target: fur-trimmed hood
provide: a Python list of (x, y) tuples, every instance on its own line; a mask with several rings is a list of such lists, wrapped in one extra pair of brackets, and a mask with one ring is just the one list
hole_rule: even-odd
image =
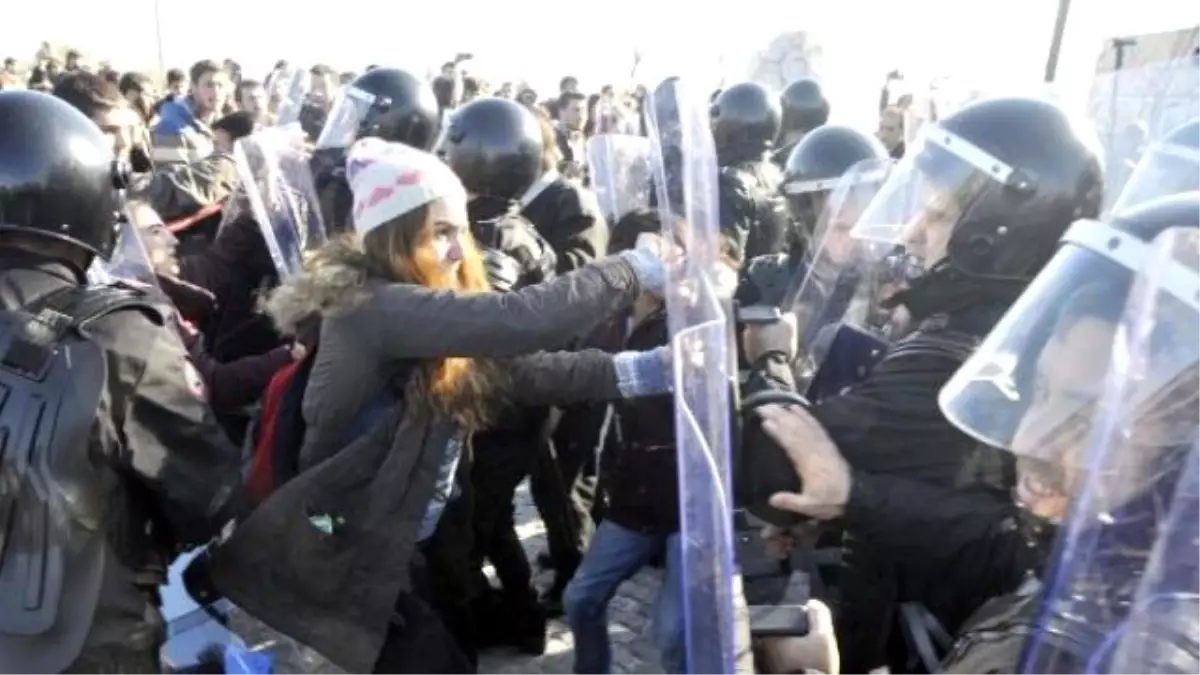
[(300, 326), (315, 318), (346, 311), (362, 303), (370, 297), (372, 282), (368, 274), (364, 254), (347, 243), (335, 242), (326, 246), (311, 259), (303, 272), (287, 280), (269, 294), (265, 306), (266, 312), (284, 333), (294, 334)]

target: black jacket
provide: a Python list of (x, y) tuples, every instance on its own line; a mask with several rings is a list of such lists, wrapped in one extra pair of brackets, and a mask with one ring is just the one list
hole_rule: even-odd
[[(1015, 471), (1009, 454), (979, 444), (946, 421), (937, 405), (937, 393), (1005, 309), (1001, 306), (981, 306), (947, 321), (932, 320), (893, 347), (864, 382), (835, 397), (827, 398), (811, 410), (852, 467), (854, 485), (841, 523), (847, 534), (844, 568), (838, 578), (843, 605), (837, 629), (847, 672), (864, 672), (885, 662), (892, 608), (901, 601), (922, 602), (951, 633), (956, 630), (985, 600), (1013, 591), (1029, 573), (1039, 568), (1045, 552), (1025, 527), (1021, 512), (1008, 497)], [(751, 373), (751, 380), (776, 388), (790, 388), (795, 385), (777, 368), (768, 373)]]
[(790, 225), (785, 202), (779, 195), (781, 179), (778, 169), (759, 154), (754, 157), (722, 164), (718, 177), (720, 228), (735, 233), (741, 246), (740, 259), (747, 260), (760, 256), (784, 252), (789, 242), (788, 233)]
[[(72, 505), (87, 521), (87, 529), (104, 531), (103, 552), (105, 564), (92, 567), (103, 574), (99, 599), (79, 663), (102, 663), (102, 654), (155, 649), (163, 637), (157, 586), (165, 581), (166, 567), (177, 550), (206, 542), (228, 520), (241, 484), (241, 453), (226, 437), (206, 401), (204, 386), (178, 336), (165, 320), (171, 310), (147, 294), (145, 305), (116, 310), (88, 323), (88, 339), (102, 349), (108, 373), (86, 446), (77, 448), (96, 470), (90, 480), (100, 480), (107, 469), (117, 480), (105, 483), (107, 500), (100, 505), (89, 499), (97, 485), (74, 486)], [(21, 307), (53, 292), (83, 283), (83, 277), (63, 263), (15, 249), (0, 249), (0, 306), (7, 310)], [(92, 608), (72, 605), (65, 609), (78, 615)], [(0, 637), (0, 650), (15, 648)], [(67, 458), (59, 458), (55, 464), (71, 465)], [(17, 405), (11, 395), (4, 405)], [(80, 606), (89, 600), (73, 598)], [(16, 589), (0, 589), (6, 595)]]
[[(649, 535), (670, 535), (679, 530), (679, 507), (673, 396), (667, 395), (614, 402), (614, 415), (600, 462), (601, 484), (609, 500), (605, 518), (627, 529)], [(635, 351), (649, 350), (667, 343), (668, 333), (665, 310), (659, 310), (649, 315), (636, 325), (625, 341), (624, 349)]]
[(555, 275), (557, 258), (552, 246), (535, 228), (531, 222), (516, 211), (516, 203), (489, 197), (479, 197), (468, 203), (468, 215), (472, 233), (481, 248), (496, 250), (512, 258), (517, 264), (518, 276), (515, 280), (514, 289), (551, 280)]
[(558, 256), (557, 273), (563, 274), (606, 256), (608, 241), (608, 228), (595, 197), (591, 191), (560, 177), (547, 185), (523, 207), (522, 214), (532, 222), (539, 233), (547, 240)]
[(1004, 306), (980, 306), (951, 318), (934, 318), (894, 346), (863, 383), (841, 395), (823, 400), (813, 411), (855, 471), (855, 482), (843, 521), (848, 537), (841, 583), (843, 606), (838, 636), (859, 661), (850, 660), (852, 669), (878, 667), (889, 631), (886, 609), (898, 601), (922, 602), (951, 633), (987, 599), (1012, 591), (1042, 557), (1027, 545), (1018, 509), (1009, 496), (1016, 474), (1010, 454), (980, 444), (946, 421), (937, 403), (937, 394), (1003, 312)]

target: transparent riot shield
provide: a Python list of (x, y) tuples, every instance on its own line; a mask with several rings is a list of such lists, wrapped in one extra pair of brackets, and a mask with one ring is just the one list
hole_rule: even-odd
[(587, 162), (591, 185), (610, 227), (626, 214), (640, 208), (648, 208), (650, 185), (650, 140), (644, 137), (620, 134), (597, 134), (587, 141)]
[[(1060, 313), (1052, 345), (1038, 361), (1038, 394), (1021, 419), (1010, 448), (1017, 455), (1018, 483), (1015, 494), (1028, 511), (1051, 520), (1065, 515), (1055, 556), (1043, 572), (1043, 599), (1035, 630), (1027, 643), (1021, 672), (1163, 672), (1111, 670), (1112, 644), (1130, 618), (1138, 620), (1137, 591), (1155, 547), (1175, 547), (1168, 517), (1196, 444), (1200, 417), (1200, 244), (1195, 226), (1164, 231), (1134, 281), (1125, 309), (1114, 326), (1097, 314)], [(1090, 402), (1082, 395), (1094, 375), (1087, 361), (1069, 355), (1111, 345), (1112, 357), (1102, 395)], [(1170, 632), (1157, 637), (1176, 643), (1177, 633), (1189, 636), (1195, 659), (1196, 606), (1192, 604), (1190, 620), (1161, 628)], [(1197, 586), (1195, 548), (1197, 527), (1194, 517), (1189, 526), (1191, 560), (1165, 562), (1192, 567), (1191, 579), (1181, 591), (1194, 599)], [(1167, 619), (1181, 607), (1165, 608)]]
[(280, 279), (285, 279), (301, 271), (307, 253), (323, 245), (327, 239), (326, 232), (313, 183), (302, 132), (295, 126), (287, 128), (270, 128), (238, 140), (234, 151), (240, 191), (257, 222)]
[(800, 334), (795, 371), (798, 387), (814, 402), (839, 391), (863, 378), (887, 348), (893, 326), (892, 311), (883, 306), (884, 300), (905, 285), (905, 257), (895, 252), (895, 242), (856, 237), (853, 228), (888, 178), (892, 166), (889, 160), (866, 160), (849, 169), (828, 192), (814, 197), (818, 217), (813, 237), (818, 243), (806, 266), (800, 268), (785, 297), (783, 309), (795, 315)]
[(277, 75), (277, 80), (272, 83), (272, 90), (270, 94), (273, 100), (278, 100), (275, 109), (275, 125), (280, 127), (299, 122), (302, 109), (310, 93), (312, 77), (306, 68), (297, 68)]
[[(1160, 675), (1181, 675), (1200, 672), (1200, 641), (1195, 639), (1200, 625), (1200, 562), (1196, 556), (1196, 543), (1200, 538), (1200, 443), (1195, 435), (1196, 411), (1179, 411), (1159, 422), (1159, 429), (1176, 426), (1174, 437), (1187, 438), (1179, 452), (1188, 454), (1167, 518), (1157, 530), (1159, 536), (1139, 585), (1128, 621), (1108, 638), (1092, 663), (1094, 669), (1109, 663), (1108, 673), (1152, 673)], [(1170, 292), (1164, 297), (1159, 291), (1169, 285), (1163, 281), (1173, 268), (1186, 270), (1189, 287), (1200, 286), (1200, 265), (1195, 265), (1196, 240), (1200, 234), (1195, 228), (1170, 230), (1159, 237), (1157, 249), (1159, 256), (1153, 268), (1147, 268), (1149, 278), (1141, 300), (1162, 300), (1177, 307), (1183, 299)], [(1149, 304), (1141, 314), (1148, 324), (1141, 334), (1172, 334), (1189, 347), (1195, 344), (1186, 337), (1200, 327), (1200, 306), (1193, 295), (1189, 295), (1190, 311), (1172, 311), (1162, 303)], [(1193, 347), (1176, 356), (1173, 363), (1160, 369), (1146, 368), (1141, 370), (1172, 376), (1176, 398), (1170, 399), (1173, 404), (1192, 405), (1200, 386), (1200, 351)], [(1136, 363), (1165, 362), (1162, 354), (1152, 352), (1141, 358), (1129, 359)], [(1108, 649), (1115, 653), (1109, 659)]]
[(733, 673), (739, 649), (737, 608), (740, 604), (734, 565), (730, 450), (731, 388), (736, 376), (730, 311), (734, 283), (722, 283), (716, 182), (717, 164), (709, 124), (708, 91), (678, 79), (673, 86), (659, 87), (654, 100), (648, 116), (653, 174), (668, 266), (666, 297), (674, 370), (675, 419), (681, 525), (680, 536), (687, 671), (694, 673)]

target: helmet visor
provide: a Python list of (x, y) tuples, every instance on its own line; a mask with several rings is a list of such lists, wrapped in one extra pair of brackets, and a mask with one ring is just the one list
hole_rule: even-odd
[(1197, 149), (1171, 143), (1156, 143), (1142, 156), (1132, 174), (1114, 203), (1112, 211), (1117, 213), (1164, 196), (1200, 189), (1200, 153)]
[(359, 129), (368, 114), (376, 104), (376, 96), (352, 86), (346, 86), (339, 94), (329, 114), (316, 144), (316, 149), (349, 147), (357, 137)]
[[(1030, 189), (1030, 183), (1020, 172), (969, 141), (937, 125), (931, 125), (893, 170), (877, 196), (858, 221), (852, 233), (856, 238), (900, 246), (926, 272), (951, 254), (950, 243), (961, 223), (987, 217), (979, 211), (994, 200), (981, 199), (992, 191)], [(955, 265), (965, 273), (986, 275), (987, 261), (956, 252)]]

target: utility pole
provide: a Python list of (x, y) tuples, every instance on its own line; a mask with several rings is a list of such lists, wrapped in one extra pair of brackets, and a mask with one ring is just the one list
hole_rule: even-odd
[(1048, 83), (1055, 81), (1057, 67), (1067, 20), (1071, 3), (1071, 0), (1059, 0), (1059, 6), (1057, 14), (1049, 52), (1045, 68), (1044, 81)]
[[(163, 43), (160, 0), (153, 0), (154, 10), (157, 51), (159, 71), (160, 77), (166, 78), (166, 69), (163, 47)], [(165, 78), (163, 83), (165, 87)]]

